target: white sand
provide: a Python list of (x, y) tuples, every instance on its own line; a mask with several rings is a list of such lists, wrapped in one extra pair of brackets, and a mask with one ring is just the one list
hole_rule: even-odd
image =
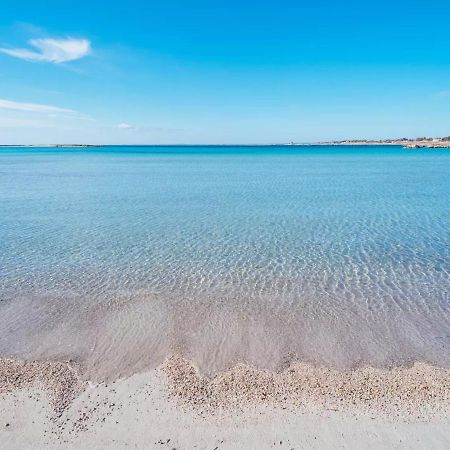
[(0, 447), (5, 449), (28, 448), (108, 448), (219, 449), (312, 448), (329, 449), (404, 448), (443, 449), (450, 448), (450, 416), (442, 413), (435, 415), (415, 417), (410, 413), (396, 417), (360, 409), (330, 410), (323, 405), (286, 406), (257, 403), (244, 406), (238, 411), (228, 408), (207, 410), (182, 404), (170, 397), (170, 392), (166, 375), (160, 370), (153, 370), (105, 385), (88, 386), (57, 419), (54, 414), (54, 403), (50, 402), (47, 392), (35, 387), (24, 387), (0, 395)]

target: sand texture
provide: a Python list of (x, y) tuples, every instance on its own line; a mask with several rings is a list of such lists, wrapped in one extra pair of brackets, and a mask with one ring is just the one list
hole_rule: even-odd
[(205, 377), (189, 362), (178, 356), (172, 356), (159, 368), (107, 383), (93, 384), (83, 380), (82, 372), (66, 363), (0, 361), (0, 440), (3, 448), (149, 448), (176, 449), (353, 448), (448, 448), (450, 444), (450, 430), (449, 371), (422, 364), (388, 370), (369, 368), (342, 372), (295, 363), (276, 373), (239, 365), (212, 378)]

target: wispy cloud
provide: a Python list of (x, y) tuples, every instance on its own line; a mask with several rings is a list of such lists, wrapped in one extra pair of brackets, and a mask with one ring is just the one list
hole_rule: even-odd
[(88, 55), (91, 51), (91, 44), (89, 40), (85, 39), (76, 39), (70, 38), (62, 39), (43, 38), (29, 40), (29, 44), (37, 50), (18, 48), (9, 49), (7, 48), (0, 48), (0, 52), (10, 56), (30, 61), (51, 62), (56, 64), (76, 60)]
[(450, 97), (450, 90), (443, 90), (435, 93), (435, 96), (441, 98)]
[(132, 131), (136, 132), (140, 134), (155, 134), (159, 135), (164, 134), (172, 135), (181, 133), (187, 131), (180, 128), (172, 128), (156, 126), (147, 125), (143, 124), (135, 125), (123, 122), (116, 125), (115, 126), (116, 129), (127, 131)]
[(118, 129), (125, 130), (135, 130), (138, 128), (135, 126), (131, 125), (127, 123), (120, 123), (116, 126)]
[(36, 118), (23, 118), (19, 117), (3, 116), (0, 112), (0, 129), (25, 128), (38, 128), (38, 129), (54, 127), (55, 125), (51, 122), (46, 119), (39, 116)]
[(49, 114), (56, 114), (60, 113), (65, 114), (78, 114), (78, 112), (74, 110), (70, 109), (62, 108), (51, 105), (31, 103), (18, 102), (4, 99), (0, 99), (0, 109), (5, 109), (9, 110), (31, 112)]

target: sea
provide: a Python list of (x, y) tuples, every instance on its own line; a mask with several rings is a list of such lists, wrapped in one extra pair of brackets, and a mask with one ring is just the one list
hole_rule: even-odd
[(110, 146), (78, 148), (0, 147), (0, 357), (78, 361), (91, 379), (106, 379), (154, 368), (175, 352), (189, 359), (205, 374), (212, 375), (242, 361), (267, 370), (278, 370), (293, 360), (347, 371), (362, 366), (388, 367), (410, 365), (417, 361), (450, 368), (450, 149), (407, 149), (397, 146)]

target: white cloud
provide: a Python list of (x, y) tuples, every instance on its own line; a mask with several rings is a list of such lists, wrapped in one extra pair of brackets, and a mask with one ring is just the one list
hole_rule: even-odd
[(62, 108), (50, 105), (30, 103), (26, 103), (13, 101), (4, 99), (0, 99), (0, 109), (40, 113), (53, 114), (63, 113), (66, 114), (76, 114), (78, 112), (70, 109)]
[(117, 128), (123, 130), (135, 130), (138, 128), (134, 126), (127, 123), (121, 123), (117, 125)]
[(0, 48), (0, 52), (4, 53), (11, 56), (31, 61), (42, 61), (56, 63), (56, 64), (79, 59), (89, 54), (91, 50), (91, 44), (89, 40), (85, 39), (75, 39), (71, 38), (63, 39), (58, 39), (45, 38), (41, 39), (33, 39), (29, 41), (29, 44), (38, 50), (33, 50), (20, 48), (12, 49), (4, 48)]

